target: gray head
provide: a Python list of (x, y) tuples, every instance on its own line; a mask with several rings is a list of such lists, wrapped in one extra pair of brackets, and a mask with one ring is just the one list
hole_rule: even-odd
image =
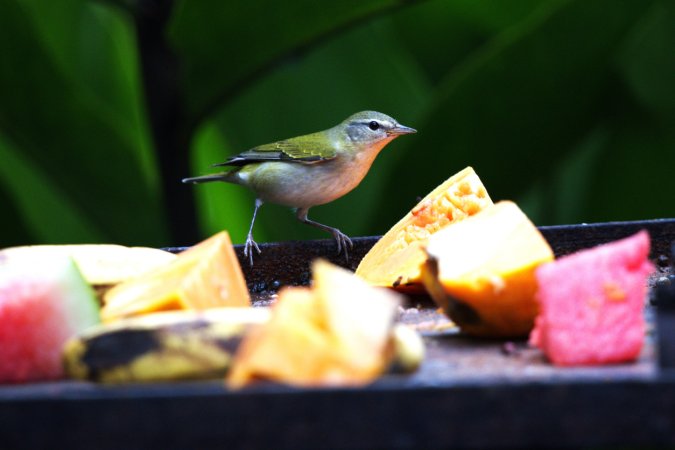
[(388, 141), (400, 135), (406, 134), (415, 133), (415, 129), (401, 125), (394, 119), (387, 115), (373, 111), (363, 111), (354, 114), (342, 122), (341, 126), (345, 127), (345, 131), (349, 139), (353, 142), (366, 143), (373, 144), (382, 141)]

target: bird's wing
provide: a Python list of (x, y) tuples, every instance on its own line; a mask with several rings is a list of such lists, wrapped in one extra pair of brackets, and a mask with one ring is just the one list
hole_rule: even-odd
[(254, 162), (277, 161), (286, 161), (310, 164), (332, 159), (337, 155), (336, 150), (325, 144), (325, 137), (321, 136), (308, 135), (300, 138), (295, 138), (276, 142), (255, 147), (230, 158), (222, 163), (216, 164), (213, 166), (243, 166)]

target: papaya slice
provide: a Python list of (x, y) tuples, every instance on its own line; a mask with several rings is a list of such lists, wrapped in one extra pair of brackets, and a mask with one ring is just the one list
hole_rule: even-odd
[(199, 310), (216, 307), (237, 306), (250, 306), (249, 294), (239, 262), (236, 256), (228, 233), (223, 231), (181, 253), (172, 261), (140, 276), (116, 285), (105, 293), (103, 298), (104, 304), (101, 310), (101, 318), (105, 323), (120, 318), (158, 311), (183, 309), (192, 310)]
[(447, 180), (432, 191), (382, 237), (363, 258), (356, 271), (356, 275), (373, 285), (393, 288), (411, 294), (425, 293), (422, 285), (420, 267), (427, 258), (423, 248), (431, 235), (451, 224), (473, 215), (493, 204), (483, 184), (471, 166), (467, 167)]
[(514, 202), (502, 201), (465, 220), (437, 233), (430, 239), (426, 249), (429, 258), (422, 268), (424, 283), (430, 295), (465, 334), (488, 337), (515, 337), (526, 336), (532, 329), (539, 310), (535, 295), (538, 286), (535, 271), (538, 266), (554, 259), (554, 254), (548, 243), (538, 230)]

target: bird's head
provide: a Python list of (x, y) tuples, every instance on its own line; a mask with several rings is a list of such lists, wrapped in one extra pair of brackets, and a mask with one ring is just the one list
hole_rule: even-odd
[(340, 125), (347, 137), (352, 143), (370, 147), (376, 144), (385, 144), (400, 135), (413, 133), (417, 133), (415, 129), (401, 125), (396, 120), (391, 117), (381, 113), (373, 111), (362, 111), (349, 117)]

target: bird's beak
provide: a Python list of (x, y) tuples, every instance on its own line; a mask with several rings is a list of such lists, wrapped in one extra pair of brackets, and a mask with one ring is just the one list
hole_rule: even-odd
[(398, 124), (395, 127), (388, 131), (388, 134), (391, 135), (395, 136), (409, 134), (415, 133), (418, 131), (414, 129), (409, 127)]

